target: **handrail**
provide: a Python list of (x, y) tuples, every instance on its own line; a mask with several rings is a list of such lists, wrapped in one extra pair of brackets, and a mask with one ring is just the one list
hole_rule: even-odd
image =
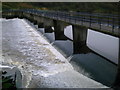
[(113, 27), (112, 28), (113, 31), (115, 28), (120, 28), (120, 22), (119, 20), (120, 16), (118, 15), (108, 14), (98, 13), (94, 13), (78, 12), (69, 12), (55, 11), (43, 10), (27, 9), (16, 10), (18, 9), (14, 10), (7, 10), (2, 12), (22, 12), (34, 14), (39, 15), (50, 18), (56, 19), (60, 19), (66, 21), (64, 20), (71, 22), (69, 21), (73, 22), (72, 21), (76, 22), (81, 21), (82, 23), (84, 22), (89, 23), (89, 27), (91, 27), (92, 23), (97, 23), (100, 27), (101, 30), (101, 25), (105, 25)]

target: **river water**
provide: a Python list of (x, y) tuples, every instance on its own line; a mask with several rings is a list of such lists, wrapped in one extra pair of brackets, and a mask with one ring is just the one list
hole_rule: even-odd
[[(118, 48), (119, 42), (118, 38), (112, 36), (106, 35), (102, 33), (98, 32), (88, 29), (87, 40), (87, 47), (94, 51), (95, 53), (91, 52), (89, 52), (81, 54), (73, 54), (73, 42), (69, 40), (55, 40), (55, 34), (54, 32), (50, 33), (45, 33), (44, 28), (39, 28), (38, 31), (42, 33), (45, 38), (55, 47), (66, 57), (73, 66), (75, 70), (81, 73), (86, 76), (95, 80), (102, 83), (103, 84), (109, 86), (111, 86), (114, 82), (117, 70), (117, 66), (116, 65), (118, 62)], [(72, 26), (70, 25), (65, 28), (64, 33), (66, 36), (72, 40), (73, 40), (72, 30)], [(108, 59), (105, 59), (106, 57)], [(113, 63), (110, 62), (112, 61)], [(103, 57), (101, 57), (102, 55)], [(104, 56), (105, 58), (103, 58)]]

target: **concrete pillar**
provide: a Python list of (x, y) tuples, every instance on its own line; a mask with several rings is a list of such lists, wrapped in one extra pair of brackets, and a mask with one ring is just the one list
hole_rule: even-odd
[(10, 19), (14, 18), (14, 17), (13, 13), (9, 12), (6, 14), (6, 19)]
[(53, 31), (52, 26), (44, 26), (45, 32), (46, 33), (52, 33)]
[(37, 24), (37, 22), (34, 18), (34, 14), (30, 14), (30, 16), (29, 16), (31, 23), (32, 21), (35, 26)]
[(33, 21), (34, 25), (37, 25), (38, 23), (37, 18), (38, 20), (38, 16), (37, 15), (33, 15)]
[(33, 15), (28, 13), (25, 13), (26, 19), (27, 19), (32, 22), (33, 22)]
[(44, 24), (39, 22), (36, 24), (38, 24), (38, 28), (44, 28)]
[(38, 15), (34, 15), (34, 17), (35, 23), (33, 23), (38, 25), (38, 28), (44, 28), (44, 18)]
[(52, 19), (44, 18), (44, 25), (45, 33), (52, 33), (53, 31), (52, 27), (53, 25), (53, 20)]
[(24, 18), (23, 13), (24, 12), (20, 12), (18, 16), (18, 18), (23, 19)]
[(27, 19), (29, 19), (27, 17), (27, 13), (23, 12), (23, 17)]
[(36, 19), (38, 26), (38, 28), (44, 28), (44, 18), (38, 15), (37, 15), (35, 19)]
[(43, 23), (44, 23), (44, 17), (38, 16), (36, 17), (38, 18), (36, 18), (38, 22)]
[(76, 54), (81, 53), (81, 48), (86, 45), (87, 33), (87, 28), (81, 26), (73, 25), (72, 24), (73, 36), (73, 44), (74, 52), (72, 53)]
[(36, 20), (33, 20), (34, 25), (37, 25), (38, 24)]
[(64, 30), (65, 26), (63, 22), (61, 21), (54, 20), (54, 28), (55, 36), (55, 40), (67, 40), (66, 36), (64, 34)]
[(18, 12), (14, 12), (13, 15), (14, 13), (14, 18), (19, 18), (20, 13)]
[(24, 13), (26, 20), (27, 18), (30, 22), (31, 21), (30, 18), (30, 14), (26, 13)]

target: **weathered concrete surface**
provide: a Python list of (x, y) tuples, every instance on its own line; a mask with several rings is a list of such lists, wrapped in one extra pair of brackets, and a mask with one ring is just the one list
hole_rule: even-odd
[(60, 21), (54, 20), (54, 28), (55, 32), (54, 30), (55, 34), (55, 40), (66, 40), (66, 38), (64, 34), (65, 23)]
[(2, 21), (2, 45), (3, 52), (2, 54), (3, 60), (3, 64), (7, 64), (17, 66), (20, 70), (22, 74), (22, 87), (25, 87), (30, 88), (28, 87), (37, 88), (101, 88), (105, 87), (103, 88), (107, 87), (103, 85), (91, 79), (90, 79), (75, 71), (71, 65), (55, 48), (44, 39), (40, 33), (36, 32), (34, 28), (29, 25), (28, 24), (25, 20), (16, 19), (12, 19), (8, 20), (4, 19)]
[(83, 52), (80, 52), (81, 50), (80, 51), (81, 47), (86, 46), (87, 36), (87, 28), (85, 27), (72, 25), (74, 26), (72, 26), (73, 30), (72, 28), (73, 32), (73, 42), (74, 46), (73, 44), (74, 48), (74, 54), (81, 53)]

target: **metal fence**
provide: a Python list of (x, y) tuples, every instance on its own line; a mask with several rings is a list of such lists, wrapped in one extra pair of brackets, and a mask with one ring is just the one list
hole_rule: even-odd
[(89, 22), (89, 26), (90, 28), (92, 23), (96, 23), (99, 24), (101, 30), (101, 25), (103, 25), (107, 26), (112, 27), (113, 31), (115, 27), (116, 28), (120, 28), (120, 24), (119, 26), (120, 22), (119, 20), (120, 16), (118, 15), (109, 14), (97, 13), (93, 13), (77, 12), (70, 12), (54, 11), (50, 11), (38, 10), (31, 9), (27, 10), (21, 10), (22, 12), (26, 12), (28, 13), (40, 15), (46, 17), (52, 18), (55, 19), (59, 19), (70, 22), (74, 21), (74, 23), (76, 23), (80, 21), (81, 21), (81, 23), (87, 22), (88, 24)]
[(99, 28), (100, 30), (102, 26), (104, 26), (112, 28), (112, 31), (115, 32), (114, 29), (119, 29), (120, 27), (120, 16), (118, 15), (108, 14), (98, 13), (94, 13), (78, 12), (71, 12), (57, 11), (53, 11), (41, 10), (29, 9), (26, 9), (22, 10), (15, 10), (3, 11), (6, 12), (24, 12), (37, 15), (40, 16), (41, 16), (54, 19), (58, 20), (62, 20), (67, 22), (75, 24), (79, 24), (83, 25), (84, 23), (89, 25), (87, 26), (91, 28), (93, 24), (97, 25)]

